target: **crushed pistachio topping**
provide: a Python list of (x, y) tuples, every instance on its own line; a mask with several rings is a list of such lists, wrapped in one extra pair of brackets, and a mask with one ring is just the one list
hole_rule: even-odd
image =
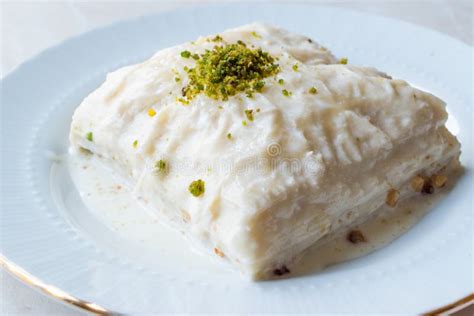
[(240, 92), (244, 92), (249, 98), (256, 92), (261, 92), (265, 86), (264, 78), (277, 74), (280, 70), (278, 64), (275, 63), (275, 58), (260, 49), (253, 49), (247, 48), (243, 42), (235, 44), (227, 44), (220, 46), (216, 46), (211, 50), (206, 50), (196, 62), (196, 66), (187, 70), (189, 78), (189, 83), (183, 90), (183, 94), (188, 100), (200, 93), (204, 93), (207, 96), (216, 100), (227, 100), (229, 96), (233, 96)]
[(181, 78), (179, 77), (175, 77), (175, 82), (180, 82), (181, 80)]
[(312, 87), (307, 91), (311, 94), (317, 94), (318, 92), (316, 88), (314, 87)]
[(247, 126), (247, 121), (245, 120), (243, 120), (242, 123), (243, 126)]
[(163, 160), (161, 159), (155, 163), (155, 170), (159, 172), (165, 172), (167, 169), (167, 163)]
[(137, 148), (138, 144), (138, 140), (134, 140), (134, 142), (132, 144), (133, 147), (136, 148)]
[(223, 41), (223, 39), (220, 35), (216, 35), (212, 40), (214, 42), (218, 42)]
[(228, 132), (227, 137), (229, 140), (232, 139), (232, 135), (233, 134), (229, 133)]
[(283, 79), (279, 79), (278, 82), (278, 84), (283, 85), (284, 84), (284, 80)]
[(265, 82), (263, 81), (257, 81), (253, 86), (254, 90), (258, 92), (261, 92), (262, 91), (265, 84)]
[(92, 155), (92, 151), (90, 151), (90, 150), (83, 147), (79, 147), (79, 151), (83, 154), (88, 155)]
[(220, 105), (219, 104), (218, 109), (222, 110), (223, 108), (224, 107)]
[(260, 107), (259, 109), (258, 107), (256, 110), (257, 113), (261, 111)]
[(292, 92), (285, 89), (283, 89), (282, 92), (283, 95), (287, 97), (291, 96), (292, 94)]
[(156, 111), (152, 108), (149, 108), (148, 110), (148, 114), (151, 118), (152, 117), (156, 115)]
[(254, 110), (246, 110), (244, 111), (246, 116), (249, 121), (253, 121), (254, 120), (253, 111)]
[(182, 103), (183, 105), (187, 105), (189, 104), (189, 100), (185, 99), (186, 98), (182, 98), (176, 97), (176, 101)]
[(199, 179), (199, 180), (192, 181), (188, 188), (189, 191), (193, 196), (198, 197), (204, 194), (205, 190), (205, 183), (203, 180)]
[(93, 134), (92, 132), (88, 132), (86, 135), (86, 139), (91, 142), (93, 141)]
[(261, 36), (257, 33), (254, 31), (252, 31), (251, 34), (252, 36), (258, 39), (261, 39)]
[(183, 51), (180, 53), (181, 57), (185, 58), (189, 58), (191, 55), (192, 54), (188, 51), (186, 50), (184, 51)]
[(347, 64), (348, 62), (348, 58), (341, 58), (339, 61), (340, 64)]
[(297, 65), (299, 64), (294, 64), (292, 67), (292, 68), (294, 71), (298, 71), (299, 66)]

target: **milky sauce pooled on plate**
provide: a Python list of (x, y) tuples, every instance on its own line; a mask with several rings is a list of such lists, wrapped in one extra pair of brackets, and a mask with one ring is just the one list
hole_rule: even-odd
[[(139, 198), (126, 180), (110, 170), (97, 156), (72, 149), (66, 160), (62, 161), (52, 169), (52, 178), (69, 174), (78, 194), (75, 198), (65, 199), (68, 208), (78, 203), (77, 198), (82, 199), (84, 206), (74, 221), (77, 227), (79, 218), (83, 218), (86, 212), (98, 221), (102, 227), (111, 232), (122, 242), (137, 250), (135, 259), (151, 265), (158, 260), (162, 263), (164, 257), (169, 261), (171, 267), (173, 262), (192, 261), (194, 265), (223, 272), (229, 269), (228, 265), (216, 264), (208, 265), (212, 262), (216, 263), (218, 258), (200, 255), (210, 251), (200, 245), (187, 240), (181, 232), (167, 225), (166, 221), (159, 218), (156, 213), (147, 209), (147, 201)], [(378, 212), (372, 219), (351, 228), (345, 228), (332, 235), (327, 236), (327, 240), (316, 247), (308, 249), (301, 260), (293, 268), (290, 276), (308, 274), (322, 269), (328, 266), (363, 256), (388, 244), (412, 227), (449, 188), (437, 189), (437, 194), (429, 195), (417, 195), (400, 203), (397, 207)], [(349, 241), (348, 234), (354, 230), (360, 231), (366, 241), (354, 243)], [(80, 224), (82, 230), (90, 230), (90, 224)]]

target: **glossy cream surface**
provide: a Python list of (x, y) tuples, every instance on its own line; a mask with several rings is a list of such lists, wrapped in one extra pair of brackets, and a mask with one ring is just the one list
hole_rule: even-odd
[[(263, 24), (252, 24), (218, 34), (229, 44), (240, 40), (251, 46), (260, 47), (276, 58), (281, 70), (276, 76), (266, 78), (264, 90), (250, 98), (243, 94), (230, 97), (227, 101), (214, 100), (200, 93), (187, 104), (178, 101), (188, 80), (184, 67), (194, 67), (195, 61), (191, 58), (183, 58), (180, 53), (185, 50), (200, 53), (216, 45), (211, 36), (160, 51), (143, 63), (123, 68), (108, 75), (106, 81), (83, 101), (74, 114), (70, 136), (72, 146), (84, 148), (99, 156), (132, 184), (134, 194), (173, 225), (181, 228), (189, 236), (222, 253), (224, 257), (254, 278), (268, 278), (272, 271), (285, 265), (291, 267), (305, 250), (340, 229), (362, 221), (384, 206), (388, 191), (396, 190), (402, 199), (416, 195), (408, 184), (415, 175), (440, 173), (447, 164), (459, 156), (459, 144), (444, 126), (447, 116), (444, 103), (432, 95), (412, 87), (404, 81), (392, 78), (374, 69), (340, 64), (327, 50), (305, 37)], [(198, 198), (190, 194), (187, 186), (198, 178), (206, 182), (205, 193)], [(154, 166), (161, 159), (167, 162), (170, 170), (166, 174), (157, 172)], [(245, 110), (253, 110), (253, 122), (246, 117)], [(93, 142), (85, 138), (88, 132), (93, 132)], [(153, 116), (148, 115), (150, 108), (157, 113)], [(309, 92), (312, 87), (317, 89), (316, 95)]]

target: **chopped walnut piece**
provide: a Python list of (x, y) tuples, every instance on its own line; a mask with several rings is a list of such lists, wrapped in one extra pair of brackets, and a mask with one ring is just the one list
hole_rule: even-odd
[(423, 177), (419, 176), (416, 176), (412, 179), (411, 184), (411, 188), (416, 192), (421, 192), (425, 183), (425, 179)]
[(287, 265), (282, 265), (281, 268), (274, 269), (273, 272), (274, 275), (281, 276), (285, 274), (290, 273), (290, 270), (285, 266)]
[(430, 194), (434, 193), (434, 188), (431, 182), (431, 180), (427, 180), (429, 181), (425, 181), (425, 182), (422, 189), (421, 193), (424, 194)]
[(386, 204), (391, 207), (395, 207), (398, 201), (400, 195), (399, 191), (398, 191), (394, 189), (390, 189), (387, 194), (386, 199)]
[(225, 256), (225, 255), (219, 248), (215, 247), (214, 249), (214, 253), (220, 257), (221, 257), (221, 258)]
[(347, 236), (347, 240), (355, 244), (362, 242), (366, 242), (366, 239), (362, 232), (358, 230), (353, 230), (349, 232)]
[(447, 180), (447, 177), (443, 175), (434, 175), (431, 177), (431, 181), (432, 185), (436, 188), (440, 188), (442, 187), (446, 184)]

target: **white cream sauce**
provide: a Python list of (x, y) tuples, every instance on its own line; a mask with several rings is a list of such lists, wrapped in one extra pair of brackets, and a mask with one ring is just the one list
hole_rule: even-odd
[[(110, 241), (108, 246), (123, 242), (127, 243), (137, 252), (126, 254), (136, 260), (143, 260), (152, 263), (157, 260), (157, 253), (161, 264), (165, 259), (169, 261), (169, 267), (173, 269), (173, 262), (189, 262), (189, 266), (198, 265), (209, 268), (209, 263), (213, 261), (212, 268), (225, 273), (229, 266), (215, 263), (223, 260), (215, 255), (200, 256), (210, 250), (191, 246), (181, 233), (167, 226), (164, 221), (157, 218), (156, 213), (147, 210), (146, 202), (136, 199), (130, 186), (125, 180), (115, 175), (113, 171), (107, 168), (96, 155), (72, 152), (64, 162), (58, 164), (59, 168), (53, 168), (52, 173), (53, 183), (59, 183), (53, 179), (66, 171), (70, 174), (72, 181), (88, 213), (115, 234), (117, 238)], [(360, 230), (366, 238), (366, 242), (354, 244), (347, 240), (347, 231), (323, 244), (308, 250), (303, 259), (297, 264), (297, 268), (292, 267), (292, 272), (289, 276), (308, 274), (322, 269), (333, 264), (342, 262), (366, 255), (388, 244), (412, 227), (449, 188), (437, 189), (437, 194), (418, 196), (402, 202), (395, 208), (380, 212), (370, 220), (353, 228)], [(65, 197), (65, 209), (77, 208), (80, 203), (77, 198)], [(84, 215), (83, 207), (75, 217), (76, 225)], [(90, 232), (92, 225), (83, 223), (82, 227)], [(449, 183), (455, 183), (450, 179)]]

